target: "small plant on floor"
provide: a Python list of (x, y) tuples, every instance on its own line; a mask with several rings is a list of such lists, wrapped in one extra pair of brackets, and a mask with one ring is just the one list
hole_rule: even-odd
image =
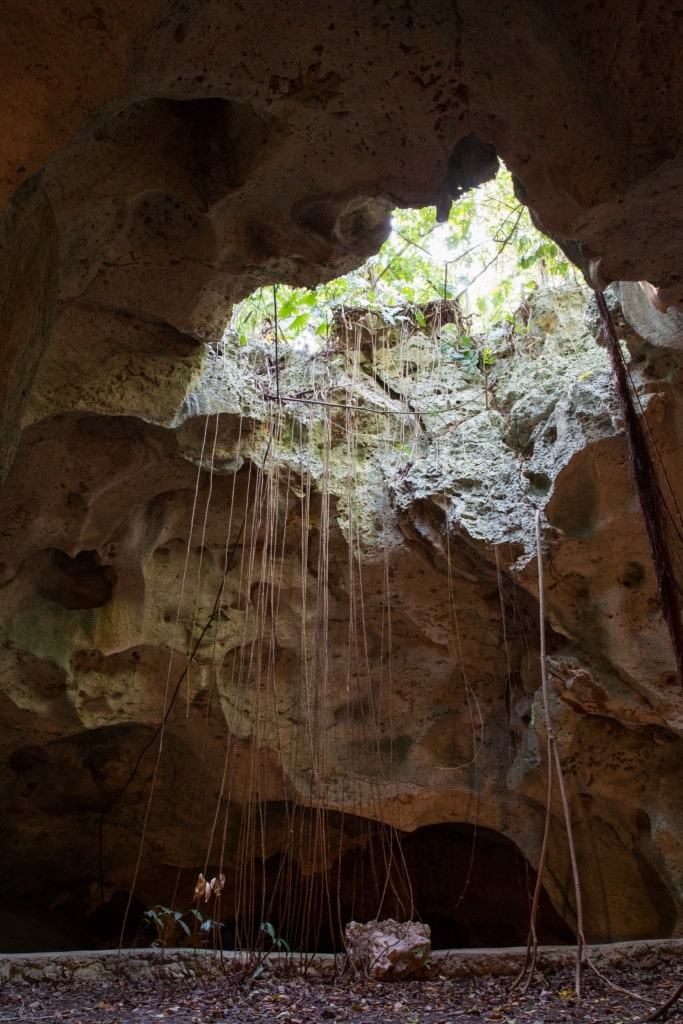
[(144, 918), (154, 925), (157, 935), (152, 944), (155, 947), (164, 949), (178, 945), (211, 946), (217, 947), (216, 937), (220, 935), (221, 923), (210, 918), (205, 918), (198, 909), (192, 908), (186, 912), (177, 911), (165, 906), (158, 904), (145, 912)]
[(261, 922), (259, 930), (265, 934), (270, 940), (271, 944), (269, 952), (290, 952), (290, 946), (284, 939), (278, 936), (272, 923), (268, 921)]
[(264, 934), (270, 941), (270, 948), (265, 950), (251, 977), (252, 982), (258, 978), (266, 970), (266, 962), (273, 952), (290, 952), (290, 946), (282, 937), (278, 936), (274, 926), (270, 921), (263, 921), (259, 927), (259, 932)]
[[(197, 906), (183, 912), (161, 904), (157, 904), (144, 913), (145, 920), (154, 926), (157, 935), (152, 945), (166, 949), (171, 946), (186, 945), (220, 947), (221, 922), (215, 917), (205, 917)], [(195, 901), (198, 905), (202, 897), (206, 903), (210, 898), (214, 897), (214, 910), (218, 909), (219, 898), (224, 886), (225, 878), (222, 874), (208, 882), (201, 873), (194, 890)]]
[(225, 883), (225, 875), (221, 873), (209, 881), (200, 872), (194, 891), (194, 898), (198, 905), (203, 898), (204, 904), (213, 899), (213, 916), (205, 918), (197, 906), (191, 912), (195, 919), (203, 936), (202, 945), (210, 945), (215, 949), (222, 949), (221, 930), (223, 926), (220, 920), (220, 899)]
[(144, 912), (144, 918), (154, 925), (158, 937), (151, 944), (156, 947), (166, 948), (170, 945), (176, 945), (179, 932), (189, 937), (190, 933), (190, 928), (184, 918), (184, 913), (160, 904), (158, 904)]

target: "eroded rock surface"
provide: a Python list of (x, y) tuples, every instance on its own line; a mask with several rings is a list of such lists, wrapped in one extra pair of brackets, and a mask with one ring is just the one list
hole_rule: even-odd
[(393, 205), (435, 205), (441, 218), (464, 189), (492, 177), (500, 154), (517, 177), (527, 200), (546, 229), (572, 241), (595, 284), (643, 278), (656, 287), (660, 309), (683, 303), (679, 231), (683, 84), (678, 49), (680, 11), (648, 1), (628, 10), (614, 1), (599, 7), (576, 0), (552, 11), (539, 4), (435, 0), (417, 10), (385, 2), (371, 4), (229, 3), (219, 0), (115, 5), (108, 13), (86, 0), (57, 13), (46, 0), (27, 7), (13, 1), (7, 13), (0, 74), (6, 104), (0, 182), (0, 211), (9, 210), (0, 230), (0, 300), (4, 308), (3, 355), (12, 372), (2, 381), (0, 442), (5, 470), (13, 457), (20, 420), (52, 319), (55, 359), (83, 359), (79, 377), (122, 375), (141, 347), (173, 352), (197, 339), (220, 339), (229, 303), (267, 282), (314, 284), (357, 266), (385, 239)]
[(373, 980), (396, 980), (428, 976), (429, 972), (431, 949), (431, 936), (429, 927), (419, 922), (399, 922), (389, 919), (364, 923), (351, 922), (346, 926), (345, 933), (347, 954), (352, 965)]
[[(66, 408), (26, 426), (2, 500), (3, 808), (10, 825), (1, 856), (11, 902), (77, 918), (135, 883), (136, 900), (169, 904), (175, 885), (189, 906), (195, 876), (207, 861), (228, 876), (222, 912), (235, 942), (255, 941), (262, 918), (300, 945), (333, 947), (350, 917), (399, 916), (414, 904), (445, 945), (524, 942), (524, 903), (538, 859), (545, 814), (547, 757), (539, 675), (535, 508), (545, 509), (548, 636), (554, 725), (568, 778), (584, 885), (588, 938), (604, 940), (678, 932), (681, 823), (675, 784), (681, 769), (681, 700), (603, 352), (583, 323), (586, 294), (539, 291), (521, 323), (491, 333), (487, 365), (462, 360), (440, 335), (349, 321), (328, 352), (282, 348), (278, 402), (273, 402), (273, 349), (266, 341), (244, 349), (229, 338), (173, 372), (183, 388), (145, 392), (142, 365), (131, 362), (127, 387), (146, 401), (145, 418), (84, 413), (76, 390), (62, 392)], [(555, 796), (540, 934), (564, 942), (575, 925), (567, 845)], [(665, 463), (681, 409), (676, 379), (649, 376), (638, 370), (650, 427)], [(301, 908), (323, 902), (335, 886), (341, 918), (313, 926)], [(56, 401), (48, 378), (31, 402)], [(268, 906), (250, 902), (264, 888)]]
[[(332, 360), (293, 358), (282, 371), (282, 390), (361, 409), (301, 407), (273, 402), (273, 352), (241, 352), (220, 343), (230, 303), (268, 282), (315, 283), (357, 266), (382, 243), (393, 206), (434, 204), (441, 218), (464, 188), (490, 177), (502, 156), (544, 228), (571, 242), (594, 284), (629, 281), (661, 341), (679, 344), (683, 67), (679, 59), (680, 11), (673, 5), (493, 3), (361, 4), (118, 3), (106, 11), (82, 0), (68, 6), (9, 3), (0, 63), (4, 97), (0, 241), (0, 406), (2, 647), (2, 898), (41, 925), (80, 918), (133, 884), (146, 904), (177, 898), (209, 860), (224, 868), (235, 899), (225, 918), (248, 941), (268, 912), (304, 944), (333, 940), (344, 920), (311, 929), (293, 908), (322, 899), (343, 862), (343, 913), (379, 914), (384, 870), (397, 914), (404, 909), (409, 870), (371, 856), (362, 880), (352, 873), (360, 851), (390, 850), (423, 827), (458, 824), (487, 829), (535, 869), (543, 830), (546, 784), (544, 728), (538, 694), (538, 600), (532, 515), (541, 506), (546, 517), (548, 639), (557, 731), (576, 822), (590, 940), (679, 933), (681, 902), (681, 701), (605, 361), (577, 315), (583, 300), (538, 298), (527, 331), (490, 338), (494, 365), (466, 372), (423, 340), (383, 333), (368, 351), (349, 334)], [(651, 432), (678, 505), (681, 403), (676, 352), (648, 347), (644, 328), (626, 333)], [(547, 881), (549, 935), (575, 925), (565, 839), (554, 802)]]

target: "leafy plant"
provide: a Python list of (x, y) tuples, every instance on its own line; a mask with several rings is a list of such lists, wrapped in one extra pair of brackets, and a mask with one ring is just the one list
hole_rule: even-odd
[(270, 947), (261, 954), (261, 958), (251, 976), (252, 981), (256, 980), (266, 969), (266, 963), (271, 955), (276, 952), (290, 952), (290, 946), (283, 938), (278, 935), (274, 926), (270, 921), (263, 921), (259, 927), (259, 932), (264, 934), (270, 941)]
[(189, 912), (195, 919), (203, 936), (202, 945), (210, 945), (214, 948), (221, 948), (221, 931), (223, 926), (219, 918), (220, 898), (225, 885), (225, 875), (220, 873), (209, 881), (200, 872), (194, 890), (194, 898), (198, 905), (202, 899), (206, 903), (213, 898), (214, 910), (214, 916), (205, 918), (197, 906)]
[(157, 935), (152, 945), (156, 947), (166, 948), (180, 944), (187, 944), (194, 934), (198, 940), (195, 944), (204, 946), (217, 945), (216, 938), (220, 933), (221, 923), (211, 918), (205, 918), (197, 908), (192, 908), (187, 911), (178, 911), (164, 905), (158, 904), (145, 912), (144, 916), (146, 920), (154, 925)]
[(481, 368), (486, 375), (488, 369), (495, 363), (495, 356), (491, 349), (468, 335), (460, 334), (455, 324), (445, 324), (441, 330), (441, 343), (440, 350), (443, 355), (456, 361), (466, 373), (470, 374)]
[[(393, 231), (377, 255), (370, 257), (360, 269), (312, 289), (283, 286), (259, 289), (235, 308), (229, 330), (242, 346), (259, 335), (266, 340), (282, 342), (305, 339), (313, 346), (327, 336), (336, 308), (347, 306), (378, 310), (387, 324), (400, 320), (400, 309), (409, 304), (422, 304), (436, 298), (454, 298), (465, 304), (476, 321), (475, 328), (482, 331), (512, 314), (529, 290), (541, 283), (564, 282), (570, 273), (570, 265), (556, 244), (536, 231), (525, 208), (515, 198), (510, 175), (505, 171), (487, 185), (463, 195), (453, 204), (447, 224), (437, 224), (434, 208), (394, 210)], [(469, 359), (461, 345), (465, 363)]]
[[(465, 372), (472, 372), (477, 369), (478, 357), (478, 352), (471, 338), (466, 335), (460, 335), (457, 330), (446, 333), (445, 328), (442, 333), (441, 353), (459, 363)], [(456, 325), (445, 325), (447, 329)]]
[(209, 881), (200, 873), (194, 889), (194, 899), (197, 905), (186, 911), (179, 911), (159, 903), (144, 913), (144, 918), (154, 926), (157, 936), (153, 943), (154, 946), (166, 948), (179, 942), (186, 943), (193, 935), (200, 940), (195, 944), (219, 946), (220, 933), (222, 926), (217, 914), (206, 917), (199, 909), (198, 905), (202, 899), (206, 904), (212, 897), (214, 901), (214, 910), (218, 911), (219, 899), (225, 885), (225, 876), (220, 874)]
[(172, 908), (158, 904), (144, 912), (144, 917), (155, 926), (157, 937), (151, 945), (164, 948), (176, 943), (179, 932), (189, 937), (191, 933), (190, 928), (184, 918), (185, 914), (180, 911), (174, 911)]
[(259, 930), (269, 938), (271, 943), (270, 952), (290, 952), (290, 945), (281, 937), (277, 935), (275, 928), (270, 921), (261, 922)]

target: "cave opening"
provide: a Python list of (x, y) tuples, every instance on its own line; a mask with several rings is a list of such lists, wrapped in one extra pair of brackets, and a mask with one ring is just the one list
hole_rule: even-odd
[[(333, 356), (340, 315), (364, 316), (364, 330), (369, 337), (379, 324), (381, 336), (402, 323), (437, 337), (453, 358), (464, 365), (485, 367), (488, 344), (483, 335), (505, 329), (536, 288), (586, 289), (580, 271), (584, 263), (572, 261), (578, 250), (567, 249), (564, 239), (548, 237), (534, 213), (525, 204), (525, 192), (519, 182), (499, 160), (494, 148), (469, 135), (463, 142), (475, 140), (472, 154), (455, 153), (446, 206), (395, 207), (379, 200), (360, 200), (355, 220), (366, 229), (377, 220), (372, 252), (359, 267), (331, 280), (323, 277), (316, 286), (301, 286), (287, 281), (261, 286), (232, 308), (225, 336), (244, 346), (256, 340), (315, 352), (327, 347)], [(325, 233), (335, 236), (345, 221), (342, 215), (336, 225), (325, 222)]]
[[(514, 843), (497, 831), (466, 823), (438, 823), (406, 833), (346, 816), (343, 824), (349, 835), (355, 834), (355, 842), (342, 856), (330, 860), (324, 870), (310, 870), (285, 850), (273, 855), (262, 865), (262, 911), (275, 934), (283, 938), (292, 951), (328, 953), (344, 951), (344, 926), (352, 921), (363, 922), (390, 918), (399, 921), (418, 920), (430, 926), (433, 950), (442, 949), (523, 946), (528, 940), (531, 902), (537, 874)], [(574, 943), (574, 934), (542, 887), (536, 928), (539, 943), (557, 945)], [(224, 935), (248, 949), (263, 943), (258, 913), (248, 913), (237, 920), (226, 918)]]
[[(496, 947), (524, 945), (528, 936), (531, 901), (537, 874), (513, 842), (497, 832), (469, 824), (439, 824), (424, 827), (405, 837), (402, 847), (413, 889), (417, 914), (431, 927), (433, 948), (478, 947)], [(539, 942), (546, 944), (573, 943), (574, 933), (553, 906), (546, 891), (542, 887), (537, 928)]]
[[(256, 801), (285, 791), (306, 800), (330, 767), (369, 813), (416, 782), (437, 792), (445, 771), (460, 770), (474, 792), (478, 781), (467, 773), (486, 744), (492, 771), (513, 765), (499, 783), (519, 785), (540, 761), (529, 709), (537, 683), (527, 657), (526, 629), (533, 617), (499, 557), (505, 543), (510, 566), (524, 548), (524, 532), (487, 535), (481, 525), (490, 506), (500, 501), (506, 528), (511, 519), (506, 499), (541, 501), (553, 490), (558, 434), (553, 405), (529, 410), (511, 365), (525, 355), (541, 392), (541, 353), (557, 310), (550, 302), (530, 324), (530, 306), (504, 276), (488, 297), (475, 290), (467, 311), (459, 305), (490, 257), (459, 279), (455, 265), (463, 245), (483, 246), (462, 195), (454, 209), (455, 241), (412, 262), (403, 258), (441, 230), (430, 214), (410, 237), (400, 222), (386, 263), (369, 261), (353, 281), (317, 294), (304, 289), (266, 288), (232, 321), (230, 373), (218, 366), (232, 392), (227, 403), (212, 386), (189, 396), (179, 419), (183, 459), (198, 465), (196, 500), (182, 527), (156, 503), (156, 519), (141, 505), (140, 524), (130, 528), (131, 549), (148, 584), (152, 619), (159, 590), (164, 592), (164, 622), (182, 623), (191, 671), (170, 666), (166, 686), (176, 687), (158, 733), (192, 737), (186, 747), (210, 751), (197, 776), (206, 779), (214, 765), (230, 766), (221, 793), (208, 782), (206, 800)], [(262, 860), (263, 885), (239, 920), (225, 919), (226, 945), (254, 946), (266, 922), (295, 949), (323, 952), (342, 949), (344, 923), (378, 917), (417, 918), (431, 925), (434, 948), (516, 945), (526, 941), (534, 872), (517, 847), (496, 832), (465, 823), (432, 824), (409, 834), (373, 824), (363, 841), (337, 855), (324, 871), (302, 866), (296, 849), (285, 844)], [(113, 623), (128, 592), (103, 559), (101, 537), (75, 556), (50, 548), (38, 592), (71, 613), (110, 607)], [(562, 257), (549, 239), (523, 234), (511, 249), (505, 219), (489, 242), (525, 272), (535, 267), (542, 283), (562, 276)], [(192, 821), (189, 777), (197, 765), (184, 751), (185, 762), (161, 778), (169, 817), (155, 832), (156, 850)], [(101, 672), (98, 659), (69, 694), (77, 715), (96, 715), (107, 700), (130, 699), (122, 672)], [(555, 362), (567, 361), (575, 395), (601, 367), (594, 355), (555, 341)], [(572, 931), (543, 891), (537, 932), (541, 942), (572, 942)], [(591, 509), (575, 500), (576, 536), (591, 536), (596, 524)], [(301, 338), (324, 339), (319, 361), (290, 356)], [(414, 680), (428, 681), (431, 705), (414, 714)], [(402, 594), (396, 582), (407, 557), (408, 543), (414, 572)], [(519, 699), (505, 708), (503, 679), (518, 679)], [(499, 451), (481, 446), (491, 422), (500, 435)], [(192, 580), (188, 595), (171, 610), (180, 577)], [(477, 687), (488, 687), (486, 721), (479, 720)], [(210, 504), (232, 473), (238, 484), (223, 488), (224, 505)], [(467, 464), (464, 455), (477, 449), (494, 453)], [(132, 776), (122, 775), (123, 796), (141, 761), (132, 758)], [(134, 832), (122, 831), (111, 864)], [(253, 356), (252, 377), (234, 370)], [(69, 662), (71, 670), (85, 661), (80, 648)], [(494, 608), (500, 641), (491, 643)], [(80, 778), (73, 802), (84, 800)], [(147, 547), (158, 543), (148, 569)], [(320, 417), (294, 412), (320, 408)], [(224, 718), (215, 714), (218, 690)]]
[(58, 549), (49, 549), (41, 554), (43, 563), (39, 566), (38, 593), (42, 596), (68, 610), (83, 610), (101, 608), (110, 602), (117, 580), (117, 573), (111, 565), (102, 563), (96, 551), (88, 550), (80, 551), (73, 557)]

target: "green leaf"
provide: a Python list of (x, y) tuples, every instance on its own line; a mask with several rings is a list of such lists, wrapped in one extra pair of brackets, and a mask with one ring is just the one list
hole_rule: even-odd
[(310, 317), (310, 313), (306, 312), (302, 312), (293, 319), (288, 325), (289, 330), (295, 333), (301, 333), (308, 325)]
[[(394, 210), (392, 221), (394, 229), (380, 250), (359, 269), (313, 289), (277, 285), (278, 316), (282, 326), (294, 336), (308, 329), (320, 338), (327, 333), (328, 310), (335, 305), (374, 307), (383, 312), (387, 323), (400, 324), (400, 309), (410, 303), (418, 305), (413, 319), (423, 330), (426, 326), (419, 304), (445, 297), (459, 299), (473, 319), (473, 331), (486, 330), (493, 322), (512, 314), (522, 300), (525, 290), (543, 283), (564, 281), (574, 271), (554, 241), (536, 232), (527, 210), (516, 201), (508, 171), (502, 171), (495, 180), (459, 198), (452, 206), (447, 224), (436, 225), (434, 208)], [(273, 286), (260, 289), (234, 309), (230, 328), (243, 348), (251, 338), (260, 339), (263, 321), (274, 321)]]

